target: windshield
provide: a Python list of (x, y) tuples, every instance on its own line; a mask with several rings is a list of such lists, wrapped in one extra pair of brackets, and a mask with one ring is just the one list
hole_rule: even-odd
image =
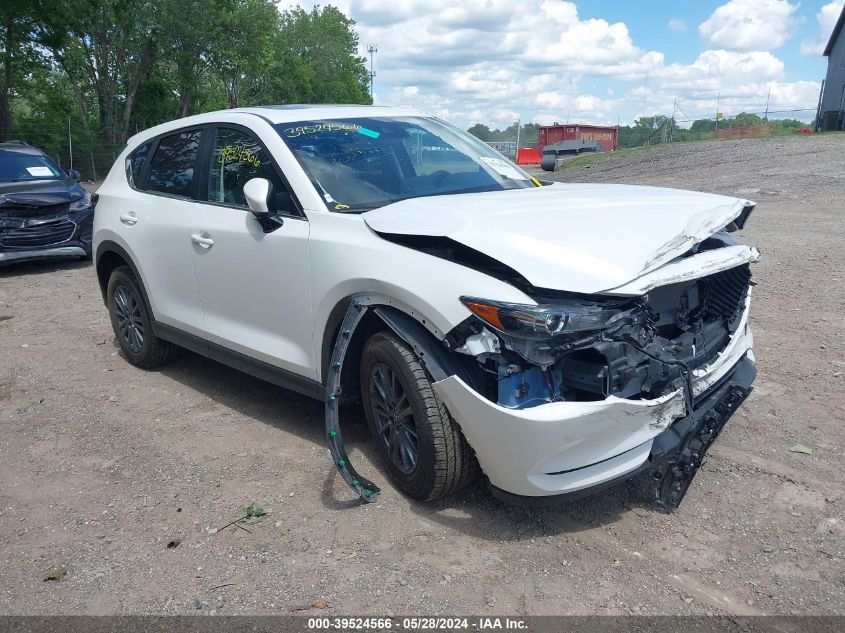
[(363, 212), (405, 199), (416, 197), (534, 187), (536, 181), (482, 142), (450, 125), (432, 118), (417, 117), (397, 118), (373, 117), (331, 120), (303, 121), (275, 125), (276, 130), (294, 154), (331, 210), (343, 212)]
[(0, 182), (17, 182), (24, 181), (62, 178), (62, 172), (48, 159), (42, 155), (34, 153), (6, 150), (0, 149)]

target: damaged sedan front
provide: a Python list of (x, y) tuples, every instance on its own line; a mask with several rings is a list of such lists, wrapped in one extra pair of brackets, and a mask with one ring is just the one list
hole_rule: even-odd
[(94, 209), (91, 195), (78, 184), (79, 175), (75, 172), (67, 173), (56, 165), (38, 149), (19, 141), (0, 143), (0, 264), (50, 258), (78, 257), (87, 258), (91, 253), (92, 232)]

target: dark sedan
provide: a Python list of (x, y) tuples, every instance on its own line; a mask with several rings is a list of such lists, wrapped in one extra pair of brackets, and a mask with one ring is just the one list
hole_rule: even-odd
[(92, 229), (94, 212), (92, 196), (78, 184), (79, 174), (74, 171), (67, 172), (58, 167), (41, 150), (19, 141), (0, 143), (0, 264), (37, 259), (61, 257), (90, 258)]

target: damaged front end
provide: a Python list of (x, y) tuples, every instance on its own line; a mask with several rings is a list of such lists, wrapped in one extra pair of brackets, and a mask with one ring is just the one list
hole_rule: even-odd
[[(576, 410), (576, 403), (596, 418), (609, 417), (611, 430), (629, 424), (634, 443), (676, 431), (682, 421), (698, 420), (669, 448), (666, 440), (661, 454), (652, 453), (648, 460), (658, 474), (656, 500), (669, 507), (677, 507), (708, 446), (730, 415), (709, 416), (710, 411), (728, 406), (731, 413), (750, 391), (750, 384), (720, 395), (720, 402), (712, 403), (712, 396), (725, 384), (744, 360), (753, 369), (747, 320), (751, 275), (748, 262), (707, 275), (657, 286), (640, 296), (587, 295), (539, 290), (530, 295), (537, 305), (510, 304), (472, 297), (460, 298), (473, 315), (450, 332), (446, 340), (453, 350), (476, 360), (474, 385), (478, 394), (496, 407), (536, 420), (541, 408), (558, 403), (559, 411)], [(610, 446), (633, 451), (632, 443), (616, 442), (551, 433), (548, 440), (567, 449), (531, 464), (531, 471), (540, 478), (575, 472), (621, 454)], [(690, 256), (734, 243), (730, 236), (722, 232), (701, 243)], [(580, 444), (585, 454), (594, 456), (581, 466), (562, 454)], [(442, 396), (461, 418), (459, 397), (444, 386)], [(693, 450), (687, 445), (702, 432), (710, 440), (698, 439)], [(552, 483), (538, 480), (536, 488)], [(619, 424), (613, 425), (613, 416), (619, 414)], [(478, 434), (470, 427), (468, 435)]]
[(78, 198), (70, 201), (52, 198), (38, 199), (31, 196), (22, 201), (19, 196), (0, 195), (0, 264), (48, 258), (71, 257), (88, 257), (91, 252), (93, 221), (94, 212), (91, 195), (85, 193)]
[(688, 282), (655, 288), (648, 295), (632, 299), (612, 297), (537, 297), (538, 306), (508, 304), (467, 297), (461, 299), (475, 315), (450, 333), (456, 351), (473, 355), (491, 378), (487, 395), (503, 406), (519, 408), (555, 401), (591, 401), (613, 396), (629, 399), (654, 398), (681, 387), (693, 370), (705, 364), (724, 348), (743, 314), (750, 286), (750, 267), (745, 265)]

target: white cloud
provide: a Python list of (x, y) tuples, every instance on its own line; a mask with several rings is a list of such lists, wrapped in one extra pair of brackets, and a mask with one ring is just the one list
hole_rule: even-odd
[[(464, 128), (478, 122), (504, 129), (517, 119), (547, 122), (579, 121), (601, 124), (627, 123), (644, 114), (671, 114), (676, 97), (689, 116), (712, 116), (719, 93), (723, 113), (764, 110), (767, 92), (772, 89), (772, 103), (792, 107), (814, 106), (818, 92), (817, 82), (784, 82), (784, 62), (763, 48), (728, 46), (705, 50), (691, 63), (669, 63), (661, 50), (646, 50), (636, 43), (626, 23), (598, 18), (582, 18), (575, 3), (558, 0), (462, 0), (407, 0), (389, 5), (380, 0), (343, 0), (334, 3), (356, 22), (362, 56), (368, 44), (377, 44), (375, 91), (376, 103), (402, 104), (445, 118)], [(773, 0), (756, 0), (755, 6), (771, 5)], [(648, 91), (642, 88), (648, 74)]]
[(669, 20), (667, 25), (669, 30), (677, 32), (682, 32), (686, 31), (687, 27), (685, 20), (678, 18), (673, 18)]
[(661, 73), (660, 79), (663, 86), (685, 91), (690, 95), (715, 94), (721, 91), (742, 91), (745, 86), (778, 79), (783, 75), (784, 67), (783, 63), (769, 52), (743, 52), (719, 50), (709, 50), (704, 52), (691, 64), (670, 64)]
[(845, 0), (835, 0), (823, 6), (817, 14), (816, 17), (819, 24), (819, 34), (817, 38), (809, 41), (805, 41), (801, 43), (801, 52), (806, 55), (815, 56), (821, 56), (832, 34), (835, 24), (845, 5)]
[(711, 16), (699, 26), (699, 34), (709, 47), (716, 49), (747, 51), (754, 50), (762, 51), (775, 49), (783, 45), (789, 38), (794, 21), (793, 14), (798, 7), (787, 0), (731, 0), (717, 8)]

